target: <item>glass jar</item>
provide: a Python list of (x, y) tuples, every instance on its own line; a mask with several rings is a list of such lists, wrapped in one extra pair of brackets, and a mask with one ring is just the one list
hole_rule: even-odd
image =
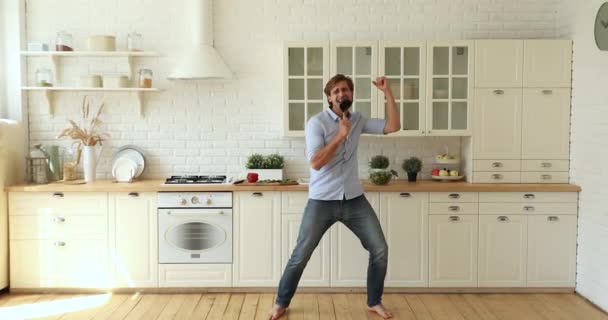
[(48, 183), (48, 178), (47, 173), (49, 158), (48, 154), (43, 150), (42, 151), (42, 146), (39, 144), (30, 149), (29, 155), (26, 159), (27, 163), (26, 170), (27, 182), (37, 184), (44, 184)]
[(136, 32), (132, 32), (128, 34), (127, 43), (128, 52), (129, 51), (143, 51), (142, 46), (142, 35)]
[(36, 80), (36, 85), (40, 87), (52, 87), (53, 85), (53, 75), (51, 70), (47, 68), (40, 68), (38, 69), (37, 69), (35, 74)]
[(70, 181), (78, 179), (77, 171), (77, 167), (79, 162), (79, 151), (72, 148), (68, 148), (63, 154), (62, 160), (63, 166), (63, 171), (62, 169), (63, 177), (63, 181)]
[(140, 69), (138, 73), (139, 75), (139, 79), (138, 83), (140, 88), (151, 88), (152, 86), (152, 77), (153, 75), (152, 70), (148, 69)]
[(73, 51), (72, 36), (72, 35), (64, 31), (61, 31), (57, 33), (56, 40), (56, 51)]

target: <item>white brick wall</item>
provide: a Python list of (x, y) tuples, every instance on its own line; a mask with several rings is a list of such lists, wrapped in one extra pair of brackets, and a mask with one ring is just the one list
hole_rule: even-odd
[[(282, 41), (287, 40), (355, 40), (511, 38), (552, 38), (557, 36), (556, 23), (558, 0), (408, 0), (338, 0), (329, 2), (306, 0), (214, 0), (215, 45), (237, 77), (229, 82), (172, 82), (165, 80), (175, 60), (178, 48), (189, 43), (189, 30), (180, 1), (156, 0), (100, 1), (82, 0), (27, 0), (27, 39), (31, 41), (46, 41), (53, 44), (55, 31), (66, 30), (73, 34), (76, 48), (84, 48), (89, 34), (116, 34), (119, 48), (125, 48), (126, 33), (135, 30), (143, 34), (146, 49), (161, 52), (165, 57), (138, 59), (136, 67), (150, 67), (154, 71), (156, 85), (166, 90), (161, 93), (146, 94), (145, 119), (136, 115), (135, 98), (128, 93), (94, 94), (97, 99), (105, 99), (107, 108), (103, 115), (104, 127), (113, 137), (106, 145), (98, 171), (100, 178), (109, 178), (111, 155), (116, 148), (125, 144), (135, 144), (147, 149), (149, 166), (145, 174), (147, 178), (186, 173), (240, 173), (243, 169), (246, 156), (254, 152), (268, 153), (278, 152), (286, 156), (286, 176), (291, 177), (308, 176), (308, 170), (302, 138), (286, 138), (281, 136), (282, 102)], [(460, 146), (460, 138), (407, 138), (391, 139), (365, 138), (359, 148), (360, 170), (363, 176), (367, 171), (367, 159), (380, 152), (390, 157), (395, 168), (399, 168), (402, 160), (413, 155), (423, 157), (429, 172), (433, 155), (443, 151), (444, 144), (456, 152)], [(77, 119), (81, 93), (58, 93), (55, 99), (56, 115), (53, 119), (46, 115), (45, 104), (40, 93), (29, 93), (30, 143), (56, 143), (54, 138), (70, 119)], [(119, 59), (67, 59), (62, 59), (64, 84), (74, 83), (81, 74), (103, 72), (123, 72), (127, 70), (126, 61)], [(49, 64), (44, 58), (28, 58), (30, 81), (38, 66)]]
[(603, 309), (608, 311), (608, 174), (606, 167), (608, 132), (608, 95), (604, 89), (608, 81), (608, 51), (600, 51), (594, 43), (593, 26), (597, 10), (604, 1), (596, 0), (580, 2), (562, 0), (559, 12), (560, 22), (559, 31), (565, 37), (573, 39), (573, 77), (571, 151), (571, 182), (580, 185), (582, 189), (579, 200), (579, 216), (577, 268), (577, 291)]

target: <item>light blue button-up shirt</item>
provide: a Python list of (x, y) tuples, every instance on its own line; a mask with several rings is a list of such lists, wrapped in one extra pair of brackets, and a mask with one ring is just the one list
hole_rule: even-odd
[[(362, 133), (377, 134), (384, 134), (384, 128), (387, 120), (381, 119), (368, 119), (357, 112), (352, 112), (349, 118), (352, 124), (350, 134), (338, 148), (334, 157), (318, 171), (312, 168), (310, 170), (309, 198), (317, 200), (338, 200), (355, 198), (363, 194), (363, 190), (358, 175), (357, 150), (359, 142), (359, 138)], [(306, 137), (306, 147), (307, 157), (310, 162), (315, 153), (331, 142), (339, 131), (340, 119), (330, 108), (310, 118), (305, 131)]]

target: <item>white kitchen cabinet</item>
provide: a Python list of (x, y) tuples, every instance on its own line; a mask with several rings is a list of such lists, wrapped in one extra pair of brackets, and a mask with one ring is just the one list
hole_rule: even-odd
[[(401, 130), (393, 135), (408, 136), (421, 136), (425, 135), (426, 129), (426, 61), (426, 42), (391, 42), (385, 41), (380, 43), (379, 62), (380, 74), (386, 75), (391, 87), (399, 112), (401, 119)], [(380, 93), (379, 101), (380, 107), (378, 111), (380, 118), (385, 118), (386, 103), (386, 99), (382, 93)]]
[(472, 50), (474, 46), (472, 41), (450, 41), (448, 42), (427, 42), (427, 49), (427, 108), (426, 121), (427, 135), (450, 136), (464, 136), (471, 135), (472, 129), (471, 123), (472, 115), (472, 82), (471, 78), (474, 74), (473, 54)]
[(285, 103), (284, 116), (284, 131), (287, 136), (304, 136), (305, 125), (310, 118), (323, 110), (326, 103), (326, 99), (323, 91), (325, 84), (329, 79), (329, 49), (328, 42), (287, 42), (284, 46), (284, 99)]
[(527, 247), (527, 216), (514, 214), (510, 215), (484, 215), (480, 206), (479, 227), (478, 278), (478, 287), (522, 287), (526, 286)]
[(389, 250), (388, 269), (385, 283), (387, 287), (428, 287), (428, 207), (429, 193), (383, 192), (380, 195), (380, 219), (385, 235)]
[(234, 192), (233, 219), (233, 237), (234, 243), (233, 250), (233, 285), (239, 287), (260, 287), (267, 286), (276, 287), (282, 270), (281, 259), (281, 196), (280, 192), (265, 191), (261, 192)]
[(160, 264), (158, 277), (159, 287), (164, 288), (198, 288), (221, 287), (232, 287), (232, 264)]
[(525, 88), (523, 95), (522, 122), (522, 159), (552, 160), (569, 159), (570, 129), (570, 89), (566, 88)]
[(567, 88), (571, 87), (572, 40), (524, 40), (523, 79), (523, 87), (562, 87)]
[(477, 281), (478, 215), (455, 214), (429, 215), (429, 283), (430, 287), (477, 287)]
[(498, 88), (496, 89), (475, 89), (475, 114), (474, 133), (473, 137), (474, 141), (474, 159), (521, 159), (521, 128), (522, 106), (522, 89), (510, 88)]
[(475, 87), (482, 88), (503, 88), (522, 87), (523, 81), (522, 81), (524, 45), (524, 40), (475, 40)]
[(331, 43), (330, 66), (330, 75), (341, 74), (346, 75), (352, 79), (354, 83), (354, 95), (353, 104), (350, 110), (354, 112), (359, 112), (367, 118), (379, 118), (377, 94), (378, 91), (372, 83), (377, 75), (378, 58), (377, 51), (378, 46), (377, 41), (337, 41)]
[(527, 287), (574, 287), (576, 274), (576, 233), (577, 219), (576, 215), (530, 215), (528, 218), (528, 250)]
[[(339, 222), (330, 228), (331, 248), (331, 278), (330, 282), (332, 287), (347, 287), (366, 286), (369, 257), (369, 253), (363, 248), (359, 239), (343, 224)], [(380, 213), (380, 193), (365, 193), (365, 196), (377, 215)]]
[(139, 287), (150, 288), (158, 286), (158, 226), (157, 197), (156, 193), (118, 192), (109, 193), (109, 229), (110, 269), (114, 287)]

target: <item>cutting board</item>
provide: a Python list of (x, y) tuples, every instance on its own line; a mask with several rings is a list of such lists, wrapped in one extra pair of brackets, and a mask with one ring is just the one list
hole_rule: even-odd
[(233, 185), (238, 186), (281, 186), (292, 185), (296, 185), (300, 184), (296, 181), (289, 182), (283, 183), (279, 182), (265, 183), (257, 183), (259, 182), (251, 183), (250, 183), (246, 181), (244, 182)]

